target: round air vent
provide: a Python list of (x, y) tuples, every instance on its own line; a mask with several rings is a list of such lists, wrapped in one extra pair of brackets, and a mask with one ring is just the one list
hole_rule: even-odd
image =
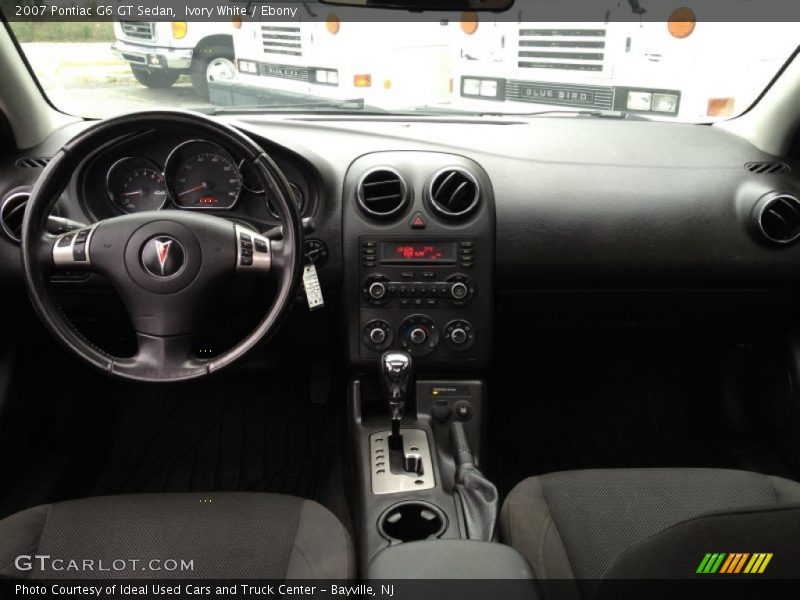
[[(288, 182), (290, 188), (292, 192), (294, 200), (300, 214), (302, 215), (305, 208), (305, 199), (303, 194), (299, 187), (294, 182)], [(276, 218), (280, 218), (277, 208), (273, 203), (271, 199), (267, 199), (267, 208), (271, 215)]]
[(381, 167), (369, 171), (363, 175), (357, 187), (357, 198), (359, 205), (363, 211), (370, 216), (378, 218), (385, 218), (401, 212), (405, 207), (409, 198), (407, 186), (401, 175), (393, 169)]
[(757, 225), (762, 234), (769, 240), (776, 243), (786, 244), (796, 241), (800, 236), (800, 200), (793, 195), (782, 193), (778, 193), (767, 196), (760, 204), (760, 208), (756, 214)]
[(22, 224), (26, 205), (30, 196), (30, 192), (17, 192), (11, 194), (5, 198), (0, 206), (0, 226), (7, 237), (18, 243), (21, 241), (21, 236)]
[(465, 217), (476, 209), (480, 201), (480, 188), (476, 179), (470, 172), (458, 167), (448, 167), (435, 174), (431, 181), (429, 189), (429, 199), (434, 210), (441, 215), (450, 218), (458, 218)]

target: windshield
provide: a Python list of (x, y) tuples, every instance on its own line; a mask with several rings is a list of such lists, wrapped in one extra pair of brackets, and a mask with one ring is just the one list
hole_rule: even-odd
[[(345, 7), (304, 3), (286, 16), (250, 13), (255, 18), (195, 21), (119, 19), (113, 22), (46, 22), (33, 18), (9, 23), (36, 76), (53, 105), (67, 113), (88, 117), (104, 117), (123, 112), (158, 107), (193, 109), (206, 112), (293, 111), (420, 113), (591, 115), (690, 122), (706, 122), (733, 117), (748, 109), (798, 47), (800, 30), (795, 23), (702, 23), (686, 5), (658, 20), (630, 19), (633, 4), (612, 1), (595, 22), (540, 22), (490, 13), (429, 13), (413, 22), (376, 22), (376, 14), (390, 12), (371, 8), (371, 20), (349, 20)], [(626, 19), (615, 21), (607, 16), (622, 5)]]

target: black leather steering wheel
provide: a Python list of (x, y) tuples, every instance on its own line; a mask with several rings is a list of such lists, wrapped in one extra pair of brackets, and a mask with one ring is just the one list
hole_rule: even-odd
[[(158, 382), (181, 381), (204, 377), (235, 362), (275, 332), (290, 309), (302, 277), (303, 261), (303, 232), (301, 219), (288, 183), (276, 164), (257, 144), (240, 131), (199, 114), (176, 111), (148, 111), (100, 121), (67, 143), (51, 160), (34, 187), (28, 203), (22, 229), (21, 250), (24, 275), (31, 301), (46, 327), (78, 357), (113, 376), (139, 381)], [(200, 212), (169, 210), (136, 213), (102, 220), (82, 229), (57, 236), (47, 232), (47, 217), (81, 161), (98, 148), (129, 134), (161, 130), (184, 131), (216, 141), (253, 167), (277, 207), (283, 228), (283, 240), (269, 240), (250, 229), (223, 218)], [(52, 273), (62, 269), (86, 269), (104, 276), (122, 297), (137, 335), (138, 351), (132, 358), (114, 357), (91, 343), (72, 325), (53, 298), (47, 281)], [(261, 275), (269, 273), (277, 279), (278, 291), (264, 317), (245, 339), (213, 359), (196, 358), (190, 345), (205, 302), (212, 301), (214, 290), (238, 275)]]

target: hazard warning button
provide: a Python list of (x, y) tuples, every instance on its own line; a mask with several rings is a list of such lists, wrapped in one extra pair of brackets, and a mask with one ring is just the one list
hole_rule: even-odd
[(415, 212), (410, 221), (410, 225), (411, 229), (425, 229), (427, 225), (427, 221), (421, 212)]

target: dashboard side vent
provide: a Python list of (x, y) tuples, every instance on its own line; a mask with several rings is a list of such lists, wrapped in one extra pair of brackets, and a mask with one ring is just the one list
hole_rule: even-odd
[(22, 224), (26, 206), (30, 196), (30, 192), (17, 192), (11, 194), (5, 198), (0, 206), (0, 227), (5, 235), (18, 244), (21, 240), (21, 236)]
[(745, 164), (745, 169), (752, 173), (759, 174), (775, 174), (788, 172), (790, 169), (789, 165), (781, 162), (769, 161), (763, 161), (759, 162), (749, 162)]
[(432, 178), (429, 190), (429, 199), (434, 210), (443, 216), (450, 218), (458, 218), (465, 217), (476, 209), (480, 200), (480, 188), (476, 179), (470, 172), (458, 167), (449, 167), (440, 171)]
[(17, 160), (15, 164), (17, 168), (33, 168), (42, 169), (47, 166), (51, 158), (39, 157), (24, 157)]
[(401, 175), (393, 169), (385, 167), (380, 167), (369, 171), (362, 177), (357, 188), (357, 199), (362, 210), (371, 217), (384, 218), (397, 214), (404, 209), (409, 198), (407, 186)]
[(796, 241), (800, 236), (800, 201), (795, 196), (783, 193), (768, 196), (763, 202), (757, 214), (757, 225), (764, 236), (769, 240), (776, 243), (787, 244)]

